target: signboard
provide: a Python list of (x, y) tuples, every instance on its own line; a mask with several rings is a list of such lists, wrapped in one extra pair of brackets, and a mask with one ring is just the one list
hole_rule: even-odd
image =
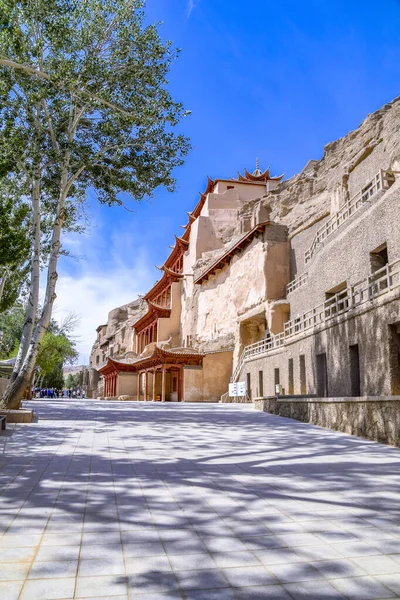
[(246, 394), (246, 382), (237, 382), (233, 383), (229, 383), (229, 396), (232, 397), (244, 397)]
[(229, 386), (229, 397), (237, 397), (237, 383), (230, 383)]
[(246, 394), (246, 382), (238, 382), (237, 385), (238, 396), (244, 397)]

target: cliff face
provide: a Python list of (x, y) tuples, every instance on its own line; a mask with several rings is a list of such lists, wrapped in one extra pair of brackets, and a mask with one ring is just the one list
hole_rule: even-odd
[(132, 346), (133, 342), (133, 334), (132, 325), (142, 317), (147, 312), (147, 304), (140, 298), (130, 303), (114, 309), (108, 314), (107, 324), (99, 331), (98, 336), (92, 348), (90, 359), (90, 364), (93, 368), (97, 369), (104, 365), (106, 355), (118, 356), (133, 350)]
[[(333, 211), (337, 210), (344, 201), (354, 195), (367, 181), (363, 176), (363, 163), (370, 173), (371, 164), (376, 163), (378, 169), (400, 171), (400, 96), (367, 117), (358, 128), (345, 136), (325, 146), (323, 157), (319, 160), (311, 160), (301, 172), (290, 179), (282, 182), (277, 189), (264, 196), (260, 202), (271, 206), (271, 220), (287, 225), (291, 234), (309, 226)], [(242, 218), (253, 211), (255, 206), (261, 200), (256, 200), (245, 206), (242, 212)]]

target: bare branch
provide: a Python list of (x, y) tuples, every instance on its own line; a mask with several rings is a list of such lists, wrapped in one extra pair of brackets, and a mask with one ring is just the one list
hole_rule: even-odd
[(55, 136), (53, 127), (51, 117), (48, 110), (46, 101), (42, 99), (42, 104), (45, 112), (46, 118), (49, 128), (49, 130), (53, 146), (57, 154), (59, 154), (59, 146)]

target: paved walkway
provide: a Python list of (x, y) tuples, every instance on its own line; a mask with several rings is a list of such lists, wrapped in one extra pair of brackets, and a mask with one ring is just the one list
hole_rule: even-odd
[(400, 450), (255, 411), (250, 406), (119, 403), (84, 401), (34, 402), (40, 414), (40, 423), (15, 427), (0, 438), (1, 455), (0, 460), (0, 600), (147, 599), (225, 600), (229, 599), (320, 600), (346, 598), (352, 600), (400, 598)]

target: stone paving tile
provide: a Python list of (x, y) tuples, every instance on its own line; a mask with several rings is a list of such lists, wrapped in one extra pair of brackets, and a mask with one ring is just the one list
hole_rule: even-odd
[(293, 563), (291, 564), (280, 564), (270, 565), (267, 567), (269, 572), (281, 583), (285, 583), (309, 581), (322, 579), (322, 573), (308, 563)]
[(329, 582), (341, 593), (350, 600), (371, 600), (392, 598), (396, 597), (395, 593), (391, 591), (376, 579), (371, 577), (365, 576), (365, 577), (334, 579)]
[(123, 576), (104, 575), (106, 576), (96, 576), (78, 577), (76, 587), (76, 598), (90, 598), (95, 594), (98, 596), (108, 596), (112, 597), (126, 594), (127, 590), (127, 578)]
[(343, 577), (356, 577), (365, 575), (366, 570), (362, 568), (364, 558), (357, 562), (354, 560), (345, 559), (333, 560), (324, 560), (311, 563), (313, 567), (319, 571), (326, 579), (331, 579)]
[(18, 562), (22, 562), (26, 561), (31, 562), (35, 555), (36, 550), (35, 547), (20, 547), (14, 548), (0, 548), (0, 565), (7, 562), (11, 562), (13, 563)]
[(81, 577), (89, 577), (97, 575), (125, 575), (125, 565), (122, 557), (116, 557), (111, 554), (107, 557), (95, 559), (85, 559), (79, 561), (79, 571), (78, 575)]
[(194, 570), (211, 569), (215, 569), (218, 565), (214, 555), (214, 559), (211, 555), (203, 553), (204, 554), (190, 554), (172, 555), (168, 555), (170, 563), (174, 571)]
[(249, 567), (240, 567), (227, 569), (223, 569), (223, 573), (230, 585), (234, 587), (255, 586), (259, 586), (263, 585), (266, 586), (274, 584), (278, 582), (263, 566), (253, 566)]
[(46, 579), (61, 578), (76, 577), (78, 566), (78, 561), (43, 562), (35, 561), (33, 564), (29, 573), (28, 579)]
[(284, 548), (276, 548), (274, 549), (264, 550), (258, 551), (254, 551), (255, 555), (264, 566), (272, 565), (277, 564), (289, 564), (293, 563), (304, 562), (307, 558), (300, 556), (294, 549)]
[[(293, 583), (284, 585), (285, 590), (290, 593), (290, 597), (294, 600), (342, 600), (346, 598), (350, 600), (351, 597), (344, 596), (328, 582), (323, 580), (318, 580), (316, 581), (312, 581)], [(367, 600), (366, 596), (363, 600)]]
[(392, 574), (399, 573), (399, 563), (390, 556), (384, 556), (371, 556), (359, 558), (353, 558), (352, 560), (362, 568), (367, 574), (371, 575)]
[(165, 550), (163, 546), (160, 542), (151, 542), (147, 543), (125, 544), (124, 543), (123, 550), (125, 557), (134, 558), (132, 557), (155, 556), (160, 556), (165, 555)]
[(292, 600), (292, 598), (284, 587), (279, 585), (273, 585), (269, 586), (253, 586), (242, 588), (235, 588), (235, 598), (239, 600)]
[(19, 600), (62, 600), (72, 598), (74, 597), (75, 578), (59, 578), (55, 579), (49, 579), (29, 580), (25, 583)]
[[(153, 591), (153, 593), (139, 594), (135, 593), (134, 596), (130, 596), (134, 600), (138, 599), (141, 600), (181, 600), (183, 597), (181, 593), (177, 592), (162, 592), (158, 593)], [(99, 600), (103, 600), (100, 597)]]
[(30, 562), (24, 561), (25, 562), (12, 563), (8, 562), (1, 565), (0, 570), (0, 581), (16, 581), (23, 580), (27, 577), (29, 570), (30, 566)]
[(78, 560), (80, 552), (81, 547), (79, 545), (65, 546), (45, 546), (41, 545), (36, 555), (36, 560), (39, 561), (53, 562), (56, 561), (71, 561)]
[(200, 589), (204, 590), (231, 587), (221, 571), (215, 568), (216, 569), (192, 570), (188, 570), (176, 571), (176, 576), (179, 583), (179, 587), (184, 590), (193, 590)]
[(125, 558), (125, 564), (126, 574), (131, 575), (139, 573), (154, 572), (170, 572), (173, 568), (173, 559), (182, 557), (169, 557), (165, 556), (136, 557), (134, 558)]
[(13, 427), (12, 435), (0, 440), (0, 600), (161, 599), (287, 599), (327, 600), (332, 598), (354, 600), (400, 598), (400, 527), (399, 450), (357, 438), (258, 412), (246, 405), (201, 405), (138, 403), (111, 403), (86, 401), (32, 402), (43, 418), (37, 423)]
[(215, 562), (219, 568), (239, 567), (244, 566), (260, 566), (260, 561), (258, 557), (253, 553), (249, 551), (243, 552), (225, 552), (215, 553), (212, 555)]
[(398, 574), (387, 574), (385, 575), (379, 575), (375, 578), (377, 579), (389, 589), (397, 595), (400, 596), (400, 578)]
[(216, 588), (218, 589), (194, 590), (185, 590), (185, 600), (237, 600), (237, 596), (231, 588), (224, 588), (226, 589)]
[(18, 600), (23, 585), (23, 581), (17, 582), (19, 581), (10, 581), (8, 582), (0, 582), (0, 598), (3, 600)]
[[(148, 572), (139, 573), (128, 577), (128, 586), (130, 597), (136, 597), (136, 594), (173, 592), (178, 591), (178, 582), (174, 573), (172, 572), (146, 571)], [(180, 573), (190, 573), (189, 571)]]

